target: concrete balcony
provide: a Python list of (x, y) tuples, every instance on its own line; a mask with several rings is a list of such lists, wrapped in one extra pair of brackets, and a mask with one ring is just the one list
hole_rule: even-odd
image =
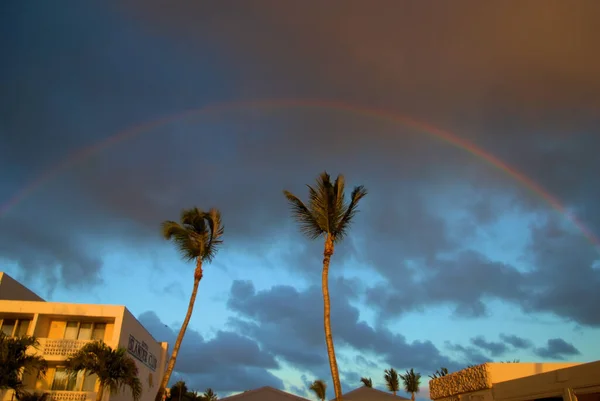
[(45, 359), (51, 361), (65, 359), (72, 355), (86, 344), (92, 342), (92, 340), (82, 340), (60, 339), (38, 338), (39, 346), (36, 353), (40, 354)]
[(74, 391), (45, 391), (50, 394), (49, 401), (95, 401), (96, 397), (96, 393), (92, 392)]

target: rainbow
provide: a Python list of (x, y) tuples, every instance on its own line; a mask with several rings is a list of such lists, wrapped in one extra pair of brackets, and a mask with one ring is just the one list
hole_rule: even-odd
[(237, 101), (212, 104), (204, 107), (173, 114), (126, 129), (91, 145), (83, 148), (49, 169), (20, 190), (6, 202), (0, 206), (0, 219), (22, 201), (62, 172), (106, 149), (144, 133), (168, 124), (178, 120), (223, 112), (237, 109), (252, 108), (282, 109), (291, 108), (310, 108), (350, 112), (354, 114), (381, 120), (415, 129), (467, 152), (505, 173), (543, 199), (557, 211), (569, 219), (593, 245), (600, 248), (600, 240), (572, 213), (555, 197), (538, 184), (524, 174), (473, 143), (450, 132), (420, 121), (415, 120), (409, 117), (382, 110), (369, 108), (347, 103), (335, 101), (303, 99), (268, 99), (264, 100)]

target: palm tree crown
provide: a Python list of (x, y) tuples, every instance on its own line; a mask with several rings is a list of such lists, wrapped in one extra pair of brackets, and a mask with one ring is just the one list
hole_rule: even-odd
[(394, 396), (399, 389), (400, 389), (399, 376), (396, 370), (392, 368), (384, 370), (384, 377), (387, 387), (389, 391), (393, 392)]
[(96, 374), (100, 385), (98, 391), (97, 400), (101, 401), (105, 387), (109, 389), (111, 393), (116, 393), (125, 387), (129, 387), (134, 400), (139, 400), (142, 392), (142, 386), (138, 376), (138, 369), (134, 360), (127, 355), (127, 351), (123, 348), (113, 349), (101, 341), (95, 341), (86, 344), (64, 362), (70, 375), (75, 375), (80, 371), (85, 370), (87, 375)]
[(333, 184), (328, 172), (323, 172), (317, 179), (317, 183), (315, 187), (308, 185), (309, 193), (309, 201), (307, 205), (289, 191), (284, 191), (284, 194), (291, 206), (294, 217), (298, 222), (303, 233), (311, 239), (316, 239), (325, 234), (330, 234), (334, 242), (338, 242), (342, 240), (347, 232), (353, 217), (358, 212), (358, 202), (368, 193), (364, 186), (358, 186), (353, 189), (348, 203), (345, 197), (345, 180), (343, 175), (339, 175)]
[(367, 387), (372, 388), (372, 380), (371, 378), (361, 377), (360, 381), (362, 382), (363, 386)]
[(322, 380), (316, 380), (309, 386), (310, 390), (314, 393), (319, 400), (324, 401), (326, 397), (326, 390), (327, 386), (325, 382)]
[(18, 395), (23, 387), (22, 378), (24, 374), (36, 374), (41, 377), (45, 374), (47, 367), (47, 363), (41, 356), (33, 354), (26, 354), (29, 347), (37, 347), (39, 344), (36, 338), (30, 336), (14, 337), (10, 337), (0, 331), (0, 390), (13, 389)]
[(207, 401), (217, 401), (218, 397), (216, 393), (211, 389), (213, 388), (207, 388), (204, 393), (203, 396), (204, 400)]
[(165, 239), (172, 240), (177, 246), (184, 259), (191, 260), (201, 259), (208, 262), (212, 261), (218, 250), (218, 246), (222, 244), (222, 236), (224, 232), (224, 228), (221, 223), (221, 215), (219, 211), (213, 208), (206, 212), (194, 207), (194, 208), (182, 210), (180, 219), (181, 224), (174, 221), (166, 221), (162, 223), (162, 232)]
[(409, 371), (407, 370), (405, 374), (399, 376), (403, 382), (404, 388), (407, 393), (411, 393), (413, 401), (414, 401), (415, 397), (415, 393), (419, 393), (420, 387), (421, 373), (415, 373), (412, 367)]

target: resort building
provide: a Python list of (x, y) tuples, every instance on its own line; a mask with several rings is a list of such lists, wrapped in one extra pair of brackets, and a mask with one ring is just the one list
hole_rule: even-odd
[[(66, 358), (90, 341), (101, 340), (113, 348), (124, 347), (135, 361), (139, 370), (139, 377), (143, 389), (140, 401), (153, 401), (166, 368), (167, 356), (167, 342), (157, 342), (152, 336), (124, 306), (47, 302), (5, 273), (0, 272), (0, 331), (9, 336), (31, 335), (36, 337), (41, 345), (35, 350), (31, 350), (42, 356), (48, 363), (48, 370), (45, 377), (24, 377), (25, 390), (31, 392), (50, 393), (50, 401), (95, 401), (98, 384), (95, 375), (88, 376), (82, 372), (75, 378), (70, 378), (66, 375), (63, 364)], [(132, 398), (128, 388), (115, 395), (106, 390), (102, 401), (130, 401)], [(0, 393), (0, 401), (14, 401), (14, 392), (9, 390)]]
[(600, 401), (600, 361), (588, 363), (487, 363), (467, 368), (430, 381), (429, 386), (431, 399), (437, 401)]

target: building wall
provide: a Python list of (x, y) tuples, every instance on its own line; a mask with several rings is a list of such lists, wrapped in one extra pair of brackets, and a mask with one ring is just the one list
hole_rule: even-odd
[(430, 396), (432, 400), (452, 401), (456, 401), (470, 398), (474, 401), (490, 401), (494, 395), (489, 390), (497, 383), (518, 378), (529, 376), (577, 365), (577, 363), (486, 363), (454, 372), (450, 374), (430, 381)]
[(0, 300), (13, 300), (36, 301), (45, 301), (42, 298), (5, 273), (0, 271)]
[(575, 394), (580, 401), (588, 401), (600, 399), (600, 361), (573, 366), (531, 376), (502, 382), (494, 385), (493, 392), (495, 401), (525, 401), (548, 397), (562, 396), (565, 388), (569, 388), (573, 389)]
[[(143, 391), (140, 401), (153, 401), (155, 397), (166, 368), (167, 356), (167, 344), (157, 342), (130, 312), (125, 308), (121, 324), (121, 328), (117, 341), (117, 345), (128, 350), (128, 354), (134, 359), (138, 367), (139, 373), (139, 378), (142, 384)], [(128, 389), (125, 392), (112, 396), (110, 401), (131, 401), (131, 395)]]

